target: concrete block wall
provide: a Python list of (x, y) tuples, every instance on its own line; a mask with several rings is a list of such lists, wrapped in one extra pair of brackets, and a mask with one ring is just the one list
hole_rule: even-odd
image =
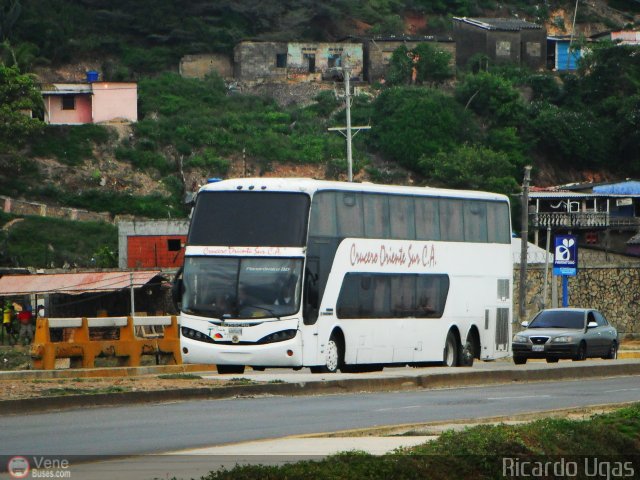
[[(593, 266), (579, 268), (577, 276), (569, 278), (569, 307), (575, 307), (594, 308), (600, 310), (613, 325), (623, 334), (640, 334), (640, 266), (627, 266), (609, 265), (607, 266)], [(544, 266), (531, 266), (527, 268), (526, 294), (525, 307), (527, 321), (542, 307), (544, 280)], [(517, 317), (519, 302), (519, 267), (514, 268), (514, 290), (513, 294), (514, 304), (514, 320), (521, 322)], [(562, 299), (562, 287), (560, 277), (556, 283), (556, 294), (560, 306)], [(547, 308), (551, 307), (552, 280), (550, 267)]]
[(104, 212), (92, 212), (80, 209), (65, 207), (53, 206), (42, 203), (19, 200), (4, 196), (0, 196), (0, 203), (4, 212), (19, 215), (29, 215), (83, 221), (108, 222), (112, 222), (111, 214)]

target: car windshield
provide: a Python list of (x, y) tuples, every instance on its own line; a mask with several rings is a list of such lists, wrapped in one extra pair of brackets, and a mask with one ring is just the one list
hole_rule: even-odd
[(182, 312), (214, 318), (226, 318), (243, 319), (292, 315), (298, 312), (300, 303), (302, 258), (246, 258), (224, 257), (186, 257), (184, 267), (184, 292), (182, 302)]
[(576, 329), (583, 329), (585, 325), (585, 317), (584, 312), (578, 311), (542, 311), (533, 319), (528, 328), (553, 328)]

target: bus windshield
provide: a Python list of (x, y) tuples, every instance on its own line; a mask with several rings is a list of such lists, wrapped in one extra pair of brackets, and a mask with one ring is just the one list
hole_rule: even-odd
[(300, 303), (300, 287), (303, 258), (282, 258), (186, 257), (184, 267), (184, 291), (182, 309), (185, 313), (220, 319), (232, 318), (237, 319), (276, 317), (292, 315), (298, 312)]
[(303, 247), (306, 239), (306, 229), (310, 200), (309, 196), (303, 193), (247, 191), (222, 191), (208, 192), (204, 191), (198, 194), (190, 229), (188, 241), (189, 245), (283, 247)]

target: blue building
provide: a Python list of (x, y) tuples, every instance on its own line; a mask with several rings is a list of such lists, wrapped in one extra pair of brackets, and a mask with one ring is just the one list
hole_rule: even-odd
[(547, 36), (547, 68), (557, 71), (572, 71), (577, 69), (579, 59), (582, 58), (582, 49), (576, 49), (574, 36), (574, 44), (570, 47), (571, 37), (567, 35), (565, 36)]

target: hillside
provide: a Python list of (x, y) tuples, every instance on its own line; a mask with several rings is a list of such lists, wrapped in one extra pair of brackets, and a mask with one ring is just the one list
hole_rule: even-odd
[[(277, 40), (334, 40), (356, 34), (451, 34), (451, 16), (516, 16), (545, 24), (550, 33), (561, 35), (570, 31), (575, 2), (553, 1), (543, 4), (521, 0), (498, 4), (490, 0), (457, 0), (443, 3), (423, 0), (366, 1), (190, 0), (182, 2), (142, 0), (133, 3), (122, 0), (3, 0), (0, 4), (0, 31), (3, 68), (18, 66), (14, 72), (0, 71), (0, 78), (25, 84), (78, 77), (88, 68), (98, 69), (106, 81), (137, 80), (139, 122), (130, 124), (53, 127), (15, 116), (15, 112), (26, 107), (38, 113), (43, 107), (26, 101), (24, 92), (7, 104), (6, 125), (18, 121), (20, 127), (0, 129), (0, 193), (8, 196), (111, 213), (160, 218), (186, 215), (183, 196), (211, 177), (269, 175), (345, 179), (344, 138), (325, 129), (344, 123), (344, 109), (330, 82), (305, 92), (304, 101), (284, 104), (265, 94), (267, 89), (234, 93), (216, 75), (203, 80), (181, 78), (175, 71), (183, 54), (219, 52), (230, 56), (234, 45), (242, 39)], [(422, 184), (517, 193), (524, 164), (534, 164), (533, 182), (542, 185), (590, 179), (620, 179), (640, 174), (640, 55), (637, 47), (617, 47), (604, 43), (593, 49), (575, 75), (528, 71), (522, 68), (489, 65), (488, 71), (466, 70), (452, 71), (429, 46), (421, 47), (418, 85), (408, 86), (411, 66), (405, 51), (394, 54), (388, 83), (363, 87), (352, 108), (354, 124), (372, 124), (372, 131), (359, 133), (354, 142), (355, 179), (387, 183)], [(639, 28), (640, 4), (633, 0), (599, 0), (581, 5), (577, 13), (577, 37), (614, 28)], [(35, 81), (18, 75), (36, 71)], [(16, 264), (3, 254), (0, 264)], [(11, 89), (0, 90), (9, 100)]]

